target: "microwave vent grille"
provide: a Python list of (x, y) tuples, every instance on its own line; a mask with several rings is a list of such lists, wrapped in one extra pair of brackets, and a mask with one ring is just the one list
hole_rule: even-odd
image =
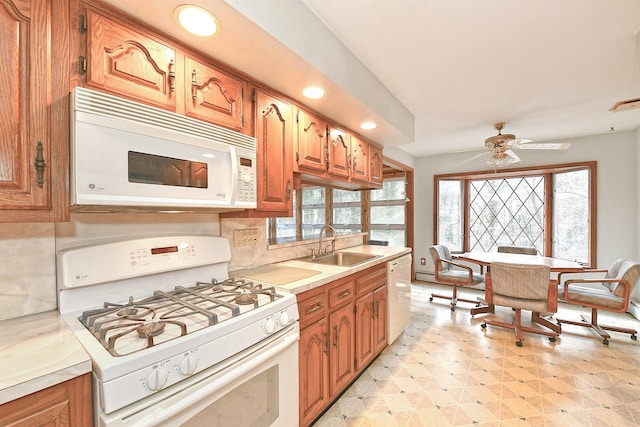
[(257, 148), (257, 143), (255, 138), (222, 127), (136, 102), (80, 87), (75, 87), (74, 92), (74, 110), (111, 117), (115, 117), (173, 131), (177, 131), (196, 136), (225, 143), (234, 146), (255, 152)]

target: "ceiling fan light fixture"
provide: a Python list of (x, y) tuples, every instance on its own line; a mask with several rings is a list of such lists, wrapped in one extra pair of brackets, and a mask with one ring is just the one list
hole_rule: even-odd
[(486, 161), (487, 165), (495, 169), (501, 167), (509, 165), (516, 161), (516, 159), (509, 155), (503, 152), (500, 152), (495, 154), (490, 158)]

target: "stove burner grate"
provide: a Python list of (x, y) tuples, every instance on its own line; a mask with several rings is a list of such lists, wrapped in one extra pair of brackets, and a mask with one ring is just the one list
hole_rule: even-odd
[[(240, 279), (232, 278), (219, 282), (212, 278), (211, 282), (196, 282), (195, 287), (176, 286), (173, 291), (155, 291), (149, 297), (136, 301), (130, 296), (127, 304), (104, 303), (103, 308), (85, 311), (78, 318), (85, 327), (90, 330), (93, 334), (112, 355), (121, 356), (161, 344), (207, 326), (211, 326), (227, 319), (239, 316), (282, 297), (276, 291), (274, 287), (265, 287)], [(124, 345), (119, 344), (122, 339), (135, 341), (131, 348), (123, 349)], [(198, 325), (204, 320), (204, 326), (193, 326)]]

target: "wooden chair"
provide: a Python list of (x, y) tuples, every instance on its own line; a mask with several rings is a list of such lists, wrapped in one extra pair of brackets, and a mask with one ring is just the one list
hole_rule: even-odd
[(537, 249), (533, 247), (517, 246), (497, 246), (497, 252), (506, 253), (522, 254), (529, 255), (537, 255)]
[[(604, 310), (612, 312), (623, 313), (627, 311), (631, 292), (638, 282), (640, 275), (640, 263), (627, 259), (617, 259), (608, 270), (600, 269), (585, 270), (585, 273), (605, 273), (603, 278), (585, 278), (569, 279), (562, 282), (564, 275), (578, 273), (561, 273), (558, 277), (560, 299), (567, 303), (591, 308), (591, 318), (581, 314), (582, 321), (576, 321), (557, 319), (560, 324), (569, 324), (589, 327), (602, 337), (604, 345), (608, 345), (610, 336), (606, 331), (615, 331), (630, 334), (632, 340), (637, 340), (637, 331), (633, 329), (598, 324), (598, 310)], [(579, 286), (590, 283), (591, 287)], [(598, 287), (592, 287), (595, 283)]]
[(450, 299), (451, 311), (454, 312), (458, 301), (473, 303), (477, 306), (484, 303), (483, 299), (471, 300), (457, 297), (457, 286), (474, 286), (480, 284), (484, 281), (484, 276), (473, 272), (472, 268), (453, 261), (451, 255), (450, 250), (445, 245), (434, 245), (429, 248), (430, 253), (433, 260), (435, 272), (434, 274), (436, 282), (453, 286), (453, 295), (445, 295), (432, 293), (430, 297), (430, 302), (435, 298)]
[(484, 330), (489, 325), (513, 329), (517, 340), (516, 345), (521, 347), (525, 332), (540, 334), (548, 336), (550, 341), (555, 341), (558, 334), (554, 332), (522, 325), (521, 310), (528, 310), (534, 313), (547, 312), (545, 313), (555, 313), (557, 309), (558, 286), (551, 282), (549, 267), (545, 265), (525, 264), (518, 264), (495, 262), (491, 264), (489, 279), (485, 283), (486, 291), (485, 296), (487, 303), (499, 306), (510, 307), (514, 309), (515, 319), (514, 323), (507, 323), (493, 318), (484, 320), (481, 326)]

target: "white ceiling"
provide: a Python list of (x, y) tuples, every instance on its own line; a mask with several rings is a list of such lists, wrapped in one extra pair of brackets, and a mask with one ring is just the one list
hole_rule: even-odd
[[(244, 72), (353, 129), (364, 119), (376, 119), (380, 126), (366, 135), (386, 146), (396, 146), (416, 156), (482, 149), (484, 139), (495, 134), (493, 123), (507, 121), (505, 131), (537, 142), (633, 129), (640, 125), (640, 109), (614, 113), (608, 111), (615, 102), (640, 97), (640, 0), (204, 0), (188, 1), (209, 8), (220, 20), (222, 31), (210, 40), (187, 35), (175, 25), (171, 13), (181, 0), (156, 0), (152, 9), (145, 1), (111, 0), (106, 1), (196, 48)], [(327, 97), (318, 101), (304, 101), (299, 93), (303, 86), (316, 82), (327, 87)]]

